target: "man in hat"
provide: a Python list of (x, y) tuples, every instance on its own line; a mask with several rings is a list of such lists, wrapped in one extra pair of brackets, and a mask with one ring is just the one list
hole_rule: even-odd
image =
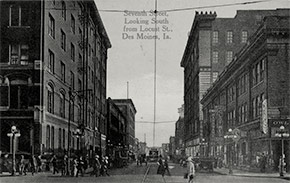
[(192, 157), (188, 157), (187, 161), (188, 173), (188, 183), (193, 183), (193, 180), (195, 176), (195, 167), (193, 162), (193, 158)]

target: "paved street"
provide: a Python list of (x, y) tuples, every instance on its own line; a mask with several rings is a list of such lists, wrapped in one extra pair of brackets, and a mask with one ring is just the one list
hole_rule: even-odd
[[(63, 183), (61, 182), (70, 183), (77, 183), (82, 182), (87, 183), (91, 182), (110, 183), (165, 183), (163, 182), (172, 183), (186, 183), (186, 179), (183, 179), (183, 175), (186, 170), (187, 169), (183, 168), (176, 164), (170, 164), (170, 168), (171, 176), (166, 175), (163, 180), (161, 176), (156, 174), (157, 169), (157, 165), (154, 163), (152, 163), (147, 166), (137, 167), (134, 163), (127, 168), (110, 170), (109, 172), (112, 176), (100, 177), (92, 177), (87, 174), (83, 177), (62, 177), (59, 175), (54, 175), (50, 172), (40, 173), (34, 176), (30, 174), (26, 176), (18, 176), (12, 177), (5, 173), (0, 176), (0, 183), (52, 183)], [(218, 173), (197, 173), (196, 182), (203, 183), (209, 183), (213, 182), (218, 183), (277, 183), (290, 182), (287, 180), (281, 179), (277, 177), (262, 177), (242, 175), (235, 175), (231, 176), (227, 175), (222, 175)], [(144, 176), (149, 166), (151, 167), (146, 177)]]

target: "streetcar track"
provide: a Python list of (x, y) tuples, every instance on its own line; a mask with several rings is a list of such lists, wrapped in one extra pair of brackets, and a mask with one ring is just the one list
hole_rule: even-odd
[[(144, 175), (141, 183), (145, 183), (146, 180), (150, 171), (150, 169), (152, 165), (149, 165), (146, 170), (145, 174)], [(162, 179), (164, 183), (166, 183), (166, 181), (164, 177), (162, 175)]]
[(148, 175), (150, 169), (152, 165), (149, 165), (144, 175), (141, 183), (145, 183), (145, 181)]

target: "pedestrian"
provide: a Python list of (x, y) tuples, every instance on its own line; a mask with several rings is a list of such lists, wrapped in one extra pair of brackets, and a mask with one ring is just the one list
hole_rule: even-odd
[(84, 176), (84, 161), (82, 156), (81, 155), (78, 161), (77, 168), (76, 177), (78, 177), (79, 172), (81, 176)]
[(34, 174), (36, 171), (37, 164), (37, 160), (36, 160), (35, 156), (32, 155), (30, 161), (30, 166), (32, 175), (34, 175)]
[(37, 165), (36, 169), (36, 173), (40, 172), (41, 171), (41, 167), (42, 163), (41, 160), (41, 156), (39, 155), (40, 156), (36, 156)]
[(109, 160), (107, 156), (105, 156), (104, 161), (104, 175), (110, 176), (108, 172), (109, 162)]
[(99, 160), (99, 156), (97, 155), (96, 155), (93, 161), (93, 171), (91, 175), (95, 175), (97, 178), (99, 176), (100, 172), (101, 165)]
[(265, 154), (263, 153), (261, 158), (260, 161), (260, 170), (263, 174), (266, 170), (266, 165), (267, 161), (266, 163), (267, 160)]
[(53, 155), (53, 156), (50, 162), (52, 163), (53, 169), (53, 174), (58, 173), (59, 173), (57, 166), (57, 159), (56, 155)]
[(158, 165), (157, 174), (161, 174), (162, 176), (163, 177), (164, 177), (165, 171), (164, 164), (162, 158), (162, 156), (160, 155), (157, 163)]
[(77, 177), (78, 167), (78, 162), (79, 164), (78, 158), (74, 158), (73, 163), (72, 175), (76, 177)]
[(62, 176), (66, 175), (68, 170), (67, 169), (67, 163), (68, 159), (66, 155), (64, 155), (64, 156), (60, 163), (61, 169), (61, 174)]
[(171, 176), (169, 169), (169, 167), (167, 158), (165, 158), (164, 165), (165, 171), (167, 171), (168, 175)]
[(195, 167), (193, 162), (193, 158), (192, 157), (188, 157), (187, 162), (188, 160), (187, 164), (188, 170), (188, 183), (193, 183), (193, 180), (195, 176)]
[(21, 155), (20, 164), (19, 168), (20, 166), (20, 175), (24, 175), (22, 174), (27, 175), (26, 170), (26, 165), (24, 157), (24, 155)]

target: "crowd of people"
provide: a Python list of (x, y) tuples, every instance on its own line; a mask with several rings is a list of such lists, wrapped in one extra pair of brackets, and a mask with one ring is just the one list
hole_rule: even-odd
[(55, 156), (57, 155), (52, 155), (52, 157), (45, 160), (45, 161), (41, 160), (41, 156), (32, 155), (29, 159), (23, 155), (21, 155), (19, 159), (16, 160), (16, 165), (14, 168), (14, 172), (18, 171), (20, 175), (27, 175), (28, 171), (33, 175), (39, 172), (46, 171), (50, 171), (54, 174), (59, 174), (62, 176), (72, 176), (76, 177), (80, 176), (84, 176), (85, 173), (89, 173), (92, 176), (109, 176), (108, 170), (109, 164), (109, 159), (107, 156), (101, 157), (97, 155), (93, 158), (89, 159), (89, 156), (81, 156), (70, 158), (66, 155), (59, 157)]

